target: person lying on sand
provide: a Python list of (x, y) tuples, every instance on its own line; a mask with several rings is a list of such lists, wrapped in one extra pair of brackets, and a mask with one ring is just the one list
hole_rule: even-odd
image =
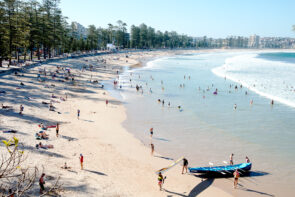
[(48, 139), (48, 135), (49, 137), (48, 133), (47, 135), (45, 131), (41, 131), (38, 133), (36, 133), (36, 137), (38, 137), (42, 139)]
[(42, 100), (42, 104), (46, 104), (46, 105), (51, 103), (43, 101)]
[(36, 144), (36, 148), (39, 149), (39, 148), (48, 149), (54, 148), (54, 146), (49, 144), (50, 145), (44, 145), (40, 142), (39, 144)]
[(67, 163), (65, 162), (64, 166), (60, 167), (63, 169), (71, 169), (71, 167), (67, 166)]
[(51, 97), (53, 98), (57, 98), (57, 95), (56, 97), (53, 93)]
[(2, 105), (2, 109), (12, 109), (14, 107), (10, 106), (7, 106), (2, 104), (1, 107)]
[(13, 130), (9, 130), (1, 131), (4, 133), (17, 133), (17, 130), (15, 130), (11, 129)]
[(41, 122), (38, 126), (43, 130), (47, 130), (47, 127), (42, 123)]
[(52, 103), (50, 103), (49, 110), (50, 111), (55, 111), (55, 108)]

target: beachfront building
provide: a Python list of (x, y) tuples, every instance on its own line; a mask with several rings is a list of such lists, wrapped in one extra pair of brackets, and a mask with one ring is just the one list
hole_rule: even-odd
[(295, 40), (294, 38), (290, 38), (274, 37), (263, 37), (265, 38), (261, 38), (260, 45), (261, 48), (295, 48)]
[(255, 35), (253, 35), (249, 37), (248, 46), (250, 48), (259, 48), (260, 42), (260, 37), (259, 36), (254, 34)]
[(77, 22), (72, 22), (71, 27), (73, 31), (72, 34), (74, 35), (71, 35), (79, 39), (81, 38), (81, 37), (85, 39), (87, 38), (87, 34), (88, 34), (87, 28), (86, 28), (82, 25)]

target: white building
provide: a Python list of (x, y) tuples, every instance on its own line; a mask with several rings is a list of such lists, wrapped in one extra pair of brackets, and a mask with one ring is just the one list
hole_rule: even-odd
[(259, 36), (254, 34), (255, 35), (253, 35), (249, 37), (248, 46), (250, 48), (258, 48), (260, 43), (260, 37)]
[(75, 31), (76, 36), (79, 38), (82, 36), (84, 38), (86, 38), (88, 33), (87, 28), (86, 28), (82, 25), (77, 22), (72, 22), (72, 27)]

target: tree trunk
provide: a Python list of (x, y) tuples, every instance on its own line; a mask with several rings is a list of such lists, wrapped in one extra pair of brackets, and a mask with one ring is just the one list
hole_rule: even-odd
[(17, 49), (17, 61), (19, 64), (20, 56), (20, 52), (18, 47)]
[(24, 55), (24, 62), (26, 62), (26, 60), (27, 52), (25, 50)]
[(38, 60), (40, 60), (40, 49), (38, 45), (37, 52)]
[(31, 48), (30, 53), (30, 61), (33, 61), (33, 50)]
[(44, 46), (43, 48), (43, 53), (44, 61), (46, 58), (46, 51)]

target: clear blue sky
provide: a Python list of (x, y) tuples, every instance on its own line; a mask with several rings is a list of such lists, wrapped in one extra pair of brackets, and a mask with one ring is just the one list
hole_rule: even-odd
[(85, 26), (93, 24), (98, 27), (107, 27), (108, 22), (114, 24), (119, 19), (127, 23), (129, 29), (132, 24), (138, 25), (144, 23), (157, 29), (162, 31), (166, 30), (170, 31), (172, 30), (193, 36), (206, 36), (215, 38), (235, 35), (248, 36), (252, 34), (257, 34), (261, 36), (270, 36), (295, 37), (295, 33), (292, 30), (292, 25), (295, 24), (295, 0), (61, 0), (61, 8), (64, 15), (69, 17), (69, 22), (76, 21)]

